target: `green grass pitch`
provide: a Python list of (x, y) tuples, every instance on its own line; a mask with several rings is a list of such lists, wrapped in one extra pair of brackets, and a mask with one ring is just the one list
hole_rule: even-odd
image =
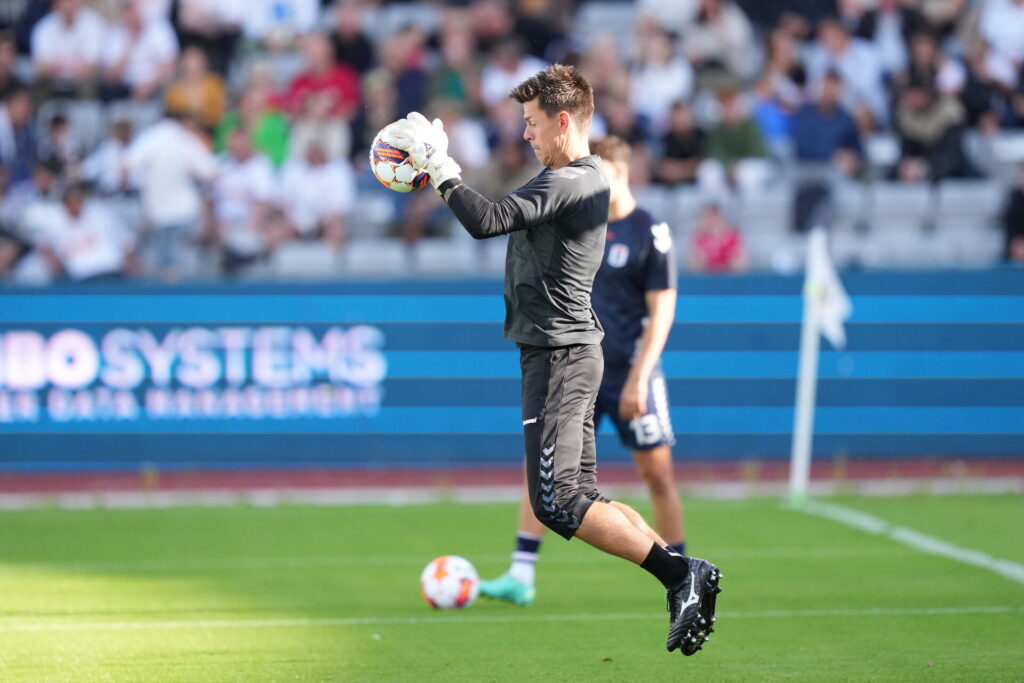
[[(512, 504), (327, 507), (253, 507), (78, 511), (44, 510), (0, 513), (0, 681), (280, 681), (297, 680), (538, 681), (773, 680), (1021, 680), (1024, 676), (1024, 585), (981, 568), (923, 553), (893, 541), (786, 508), (774, 499), (687, 501), (690, 551), (718, 562), (725, 574), (717, 632), (703, 651), (689, 658), (663, 650), (667, 619), (661, 585), (641, 570), (575, 542), (547, 536), (538, 570), (538, 602), (528, 609), (480, 600), (467, 611), (433, 612), (418, 596), (417, 574), (433, 556), (451, 553), (467, 556), (486, 578), (505, 570), (514, 524)], [(1024, 499), (1018, 495), (832, 500), (953, 543), (1019, 563), (1024, 562)]]

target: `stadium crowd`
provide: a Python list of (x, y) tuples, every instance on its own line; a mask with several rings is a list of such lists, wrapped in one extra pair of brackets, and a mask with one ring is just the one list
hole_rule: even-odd
[[(271, 263), (294, 274), (343, 273), (357, 244), (389, 245), (412, 253), (425, 238), (450, 234), (450, 218), (431, 191), (399, 196), (374, 182), (366, 152), (377, 130), (413, 109), (442, 118), (467, 180), (495, 199), (527, 181), (539, 168), (522, 140), (521, 107), (507, 98), (508, 89), (553, 61), (579, 64), (595, 88), (594, 136), (615, 133), (633, 145), (632, 178), (641, 197), (656, 195), (678, 235), (686, 235), (685, 263), (697, 271), (740, 271), (750, 264), (743, 223), (731, 208), (764, 196), (785, 197), (787, 234), (836, 221), (845, 188), (877, 184), (934, 188), (952, 180), (999, 183), (999, 201), (989, 211), (1002, 225), (1001, 258), (1024, 262), (1024, 167), (1015, 173), (1024, 126), (1024, 0), (639, 0), (635, 3), (556, 0), (463, 0), (413, 3), (301, 0), (9, 0), (0, 9), (0, 279), (19, 284), (139, 277), (171, 280), (266, 273)], [(859, 216), (854, 241), (885, 229)], [(922, 235), (934, 228), (925, 214)]]

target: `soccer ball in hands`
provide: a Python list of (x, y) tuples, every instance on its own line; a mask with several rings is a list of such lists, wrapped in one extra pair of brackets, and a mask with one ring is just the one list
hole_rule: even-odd
[(478, 596), (479, 588), (479, 578), (476, 570), (468, 560), (458, 556), (447, 555), (436, 558), (425, 567), (420, 578), (421, 592), (424, 598), (432, 607), (440, 609), (458, 609), (470, 606)]
[(385, 134), (389, 127), (395, 124), (389, 124), (377, 134), (370, 149), (369, 160), (371, 169), (377, 179), (384, 185), (390, 189), (399, 192), (406, 193), (421, 189), (429, 183), (429, 175), (425, 172), (414, 167), (406, 152), (391, 145), (384, 141)]

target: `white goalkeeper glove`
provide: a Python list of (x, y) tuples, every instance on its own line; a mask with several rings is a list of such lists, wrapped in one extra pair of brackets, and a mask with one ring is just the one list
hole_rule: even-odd
[(460, 177), (461, 167), (447, 155), (448, 139), (440, 119), (435, 118), (431, 124), (420, 112), (412, 112), (405, 118), (400, 120), (388, 128), (385, 142), (407, 152), (414, 166), (428, 173), (435, 191), (448, 180)]

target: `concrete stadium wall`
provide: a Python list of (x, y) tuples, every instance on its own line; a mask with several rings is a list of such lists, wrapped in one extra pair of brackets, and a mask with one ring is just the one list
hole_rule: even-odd
[[(99, 286), (0, 293), (0, 472), (136, 469), (148, 463), (160, 468), (355, 466), (449, 466), (515, 463), (521, 452), (517, 353), (501, 336), (501, 284), (495, 281), (417, 282), (348, 282), (325, 285)], [(1024, 456), (1024, 269), (899, 273), (843, 273), (855, 306), (845, 351), (822, 345), (814, 456)], [(716, 460), (787, 457), (790, 444), (801, 309), (801, 278), (770, 276), (681, 278), (677, 319), (664, 360), (680, 457)], [(598, 440), (602, 461), (629, 458), (606, 423)]]

